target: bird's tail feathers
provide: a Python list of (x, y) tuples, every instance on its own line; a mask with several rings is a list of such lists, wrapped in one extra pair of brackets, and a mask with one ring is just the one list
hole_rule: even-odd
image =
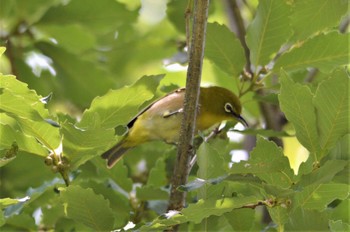
[(105, 152), (101, 155), (102, 158), (107, 160), (107, 166), (108, 168), (112, 168), (122, 157), (125, 152), (132, 148), (133, 147), (129, 147), (124, 143), (127, 141), (123, 140)]

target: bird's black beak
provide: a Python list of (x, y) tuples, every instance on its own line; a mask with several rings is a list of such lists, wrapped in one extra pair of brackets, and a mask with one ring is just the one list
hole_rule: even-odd
[(246, 121), (241, 115), (235, 115), (236, 119), (246, 127), (246, 128), (249, 127), (248, 123)]

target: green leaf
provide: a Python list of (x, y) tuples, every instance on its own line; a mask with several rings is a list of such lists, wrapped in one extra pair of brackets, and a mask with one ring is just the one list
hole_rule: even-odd
[(290, 210), (286, 207), (278, 206), (274, 206), (276, 207), (268, 207), (267, 209), (271, 218), (275, 224), (276, 224), (279, 229), (284, 227), (284, 224), (287, 223), (287, 222), (289, 218), (289, 212)]
[(5, 223), (6, 222), (3, 211), (1, 209), (0, 214), (0, 227), (2, 227)]
[[(187, 7), (191, 5), (187, 2), (189, 1), (181, 1), (173, 0), (168, 2), (167, 7), (166, 13), (169, 20), (175, 27), (180, 33), (186, 34), (186, 23), (184, 15)], [(179, 17), (179, 13), (182, 12), (182, 15), (180, 15), (184, 17)]]
[[(116, 31), (118, 27), (126, 23), (131, 23), (135, 21), (137, 17), (137, 11), (131, 11), (127, 9), (125, 5), (116, 1), (110, 0), (106, 0), (99, 2), (92, 0), (75, 0), (70, 2), (67, 4), (62, 4), (55, 7), (50, 8), (42, 18), (40, 23), (54, 23), (60, 25), (65, 25), (70, 24), (73, 22), (81, 24), (90, 29), (94, 32), (99, 33), (105, 33), (111, 30)], [(106, 24), (106, 22), (110, 22), (110, 24)]]
[[(223, 155), (223, 153), (214, 148), (211, 144), (205, 142), (202, 143), (197, 152), (197, 163), (198, 167), (197, 177), (201, 179), (207, 180), (213, 178), (217, 178), (226, 175), (228, 167), (228, 162), (225, 162)], [(205, 185), (200, 189), (198, 191), (198, 197), (201, 199), (206, 199), (213, 191), (216, 192), (218, 187), (221, 189), (224, 186), (209, 186)]]
[(252, 229), (255, 219), (255, 210), (251, 209), (244, 208), (242, 209), (236, 209), (224, 214), (224, 215), (227, 220), (231, 225), (235, 232), (236, 231), (253, 231), (250, 229)]
[(60, 143), (61, 137), (59, 133), (59, 128), (55, 127), (51, 125), (45, 121), (34, 121), (22, 118), (16, 117), (17, 122), (24, 134), (31, 136), (37, 139), (39, 142), (52, 151), (56, 149), (59, 145)]
[[(316, 124), (316, 115), (314, 107), (312, 101), (313, 95), (309, 88), (300, 84), (293, 82), (284, 71), (280, 78), (281, 85), (281, 89), (279, 97), (280, 105), (282, 110), (287, 118), (294, 126), (296, 132), (296, 136), (301, 144), (310, 151), (311, 154), (316, 155), (320, 149), (318, 136)], [(318, 158), (312, 157), (316, 160)]]
[(219, 216), (210, 216), (202, 221), (201, 223), (193, 225), (193, 231), (232, 231), (232, 227), (228, 220), (227, 221), (226, 217)]
[(250, 49), (251, 62), (257, 67), (259, 65), (263, 66), (267, 64), (279, 50), (282, 44), (286, 42), (292, 33), (289, 21), (290, 8), (285, 1), (275, 0), (261, 0), (259, 4), (255, 18), (249, 26), (247, 30), (247, 44)]
[(329, 223), (330, 231), (333, 232), (339, 232), (350, 231), (350, 225), (346, 223), (345, 223), (340, 220), (335, 221), (331, 220)]
[[(115, 81), (110, 73), (95, 63), (64, 49), (59, 46), (55, 46), (46, 42), (39, 42), (35, 44), (35, 46), (54, 61), (53, 67), (55, 68), (58, 78), (54, 80), (59, 84), (56, 86), (49, 82), (48, 85), (51, 86), (50, 92), (54, 87), (54, 95), (56, 100), (68, 100), (82, 107), (87, 107), (95, 96), (104, 94), (115, 85)], [(77, 90), (79, 90), (79, 94), (77, 94)]]
[(45, 34), (45, 37), (42, 38), (46, 40), (54, 39), (56, 43), (60, 46), (73, 53), (78, 54), (83, 52), (89, 49), (94, 48), (96, 41), (96, 39), (92, 33), (88, 29), (83, 27), (79, 24), (60, 25), (50, 24), (46, 24), (42, 25), (38, 25), (36, 26), (41, 32)]
[(165, 158), (159, 158), (156, 163), (154, 167), (150, 170), (149, 176), (147, 182), (147, 186), (160, 187), (167, 185), (168, 181), (166, 175), (166, 165), (164, 159)]
[(159, 188), (157, 188), (153, 186), (142, 186), (141, 188), (137, 188), (136, 193), (136, 197), (140, 200), (144, 201), (149, 200), (168, 200), (169, 198), (169, 193), (166, 191)]
[(83, 130), (67, 122), (62, 124), (61, 133), (65, 136), (62, 143), (63, 147), (63, 152), (64, 156), (68, 157), (70, 161), (72, 171), (90, 159), (99, 154), (102, 154), (103, 150), (105, 150), (108, 145), (116, 141), (114, 135), (114, 130), (110, 129), (97, 128), (89, 130)]
[(96, 159), (93, 159), (95, 165), (99, 173), (102, 173), (112, 180), (125, 191), (127, 192), (131, 192), (133, 184), (132, 180), (129, 176), (128, 169), (124, 162), (124, 159), (118, 161), (112, 169), (108, 169), (106, 166), (106, 161), (101, 159), (100, 157), (96, 157)]
[(350, 34), (340, 34), (336, 32), (332, 32), (327, 34), (321, 34), (309, 39), (299, 46), (295, 46), (288, 52), (281, 55), (277, 60), (274, 67), (274, 71), (279, 71), (282, 67), (285, 71), (303, 69), (311, 67), (318, 68), (324, 72), (330, 72), (338, 66), (344, 65), (348, 65), (349, 53), (349, 48), (348, 43)]
[(349, 115), (349, 89), (348, 91), (349, 83), (349, 78), (344, 70), (335, 74), (335, 75), (320, 84), (316, 92), (313, 102), (316, 108), (318, 129), (320, 137), (319, 142), (324, 153), (334, 146), (339, 139), (349, 132), (349, 128), (348, 124), (350, 120)]
[(28, 89), (28, 84), (18, 81), (15, 76), (9, 75), (4, 75), (0, 74), (0, 110), (4, 111), (4, 112), (28, 119), (39, 121), (44, 119), (42, 118), (48, 118), (49, 114), (43, 103), (40, 100), (41, 96), (38, 96), (34, 90)]
[(293, 188), (298, 189), (311, 185), (315, 184), (319, 184), (326, 183), (332, 181), (335, 176), (336, 175), (343, 170), (344, 170), (349, 163), (349, 161), (341, 160), (328, 160), (319, 168), (308, 174), (302, 176), (298, 183), (294, 186), (293, 187)]
[[(1, 120), (2, 124), (7, 124), (11, 121), (11, 125), (17, 124), (16, 130), (21, 131), (22, 135), (32, 137), (37, 140), (47, 148), (53, 150), (58, 147), (60, 140), (59, 129), (51, 125), (44, 120), (49, 118), (49, 114), (47, 109), (45, 109), (44, 105), (41, 101), (41, 97), (37, 95), (35, 91), (28, 89), (27, 84), (18, 81), (14, 76), (8, 75), (4, 76), (0, 73), (0, 110), (4, 111), (8, 115), (14, 118), (15, 122), (11, 120), (4, 115), (2, 113)], [(22, 144), (19, 143), (20, 147), (18, 148), (21, 150), (27, 149), (30, 147), (35, 149), (33, 143), (22, 148)], [(39, 153), (34, 153), (40, 155), (46, 155), (36, 145), (36, 148)], [(25, 138), (20, 138), (21, 136), (16, 132), (19, 141), (29, 141)], [(29, 152), (34, 152), (31, 148)], [(12, 143), (14, 141), (7, 141)], [(6, 143), (5, 141), (0, 143)]]
[(6, 50), (6, 47), (4, 47), (0, 46), (0, 58)]
[(343, 221), (345, 223), (350, 224), (349, 212), (350, 204), (350, 199), (348, 198), (339, 203), (336, 207), (331, 209), (331, 219), (335, 220), (333, 221), (339, 220)]
[(125, 125), (139, 111), (139, 107), (146, 101), (152, 99), (159, 83), (164, 75), (158, 75), (156, 76), (144, 76), (131, 86), (126, 87), (116, 90), (110, 90), (108, 93), (101, 97), (96, 97), (91, 104), (90, 108), (84, 112), (81, 121), (78, 125), (79, 127), (84, 128), (94, 127), (109, 128), (114, 128), (119, 125)]
[(221, 25), (217, 23), (208, 23), (207, 28), (205, 55), (208, 59), (216, 65), (222, 70), (227, 73), (231, 76), (236, 77), (241, 73), (244, 67), (245, 63), (245, 58), (244, 51), (239, 41), (235, 36), (225, 25)]
[(299, 40), (303, 40), (309, 36), (324, 30), (327, 29), (331, 29), (334, 27), (338, 26), (341, 19), (348, 9), (348, 2), (341, 0), (326, 0), (322, 1), (316, 0), (304, 0), (302, 1), (295, 1), (291, 18), (291, 22), (294, 33), (294, 37)]
[[(14, 227), (15, 228), (18, 230), (24, 231), (25, 230), (29, 230), (33, 231), (38, 230), (37, 224), (36, 226), (35, 224), (34, 217), (28, 213), (20, 213), (22, 214), (14, 215), (6, 219), (6, 224), (12, 226), (12, 231)], [(6, 229), (1, 228), (2, 231), (6, 231)]]
[(290, 168), (288, 158), (283, 155), (282, 149), (278, 147), (275, 143), (264, 139), (262, 137), (258, 137), (257, 144), (255, 148), (251, 151), (250, 157), (248, 161), (242, 161), (239, 163), (234, 163), (230, 171), (231, 174), (253, 174), (255, 175), (267, 183), (272, 185), (276, 185), (281, 187), (286, 188), (292, 185), (294, 181), (294, 171)]
[(329, 231), (328, 224), (328, 214), (325, 212), (320, 212), (313, 210), (307, 210), (299, 208), (299, 209), (289, 215), (289, 223), (285, 223), (285, 231)]
[(205, 200), (201, 199), (195, 204), (191, 204), (186, 208), (182, 210), (182, 214), (188, 219), (186, 220), (196, 223), (200, 223), (204, 219), (208, 217), (213, 215), (220, 216), (235, 209), (240, 208), (246, 205), (251, 204), (257, 204), (260, 200), (255, 196), (248, 196), (246, 197), (242, 197), (224, 198), (216, 200), (212, 198)]
[(71, 186), (62, 191), (61, 192), (61, 198), (62, 202), (66, 205), (66, 212), (68, 217), (78, 222), (82, 223), (96, 231), (102, 231), (107, 230), (109, 231), (113, 229), (114, 221), (113, 213), (108, 200), (104, 199), (103, 196), (95, 194), (92, 189), (85, 189), (79, 186)]
[(209, 143), (204, 142), (206, 143), (202, 143), (197, 151), (197, 164), (199, 168), (198, 167), (197, 177), (199, 178), (209, 180), (207, 179), (217, 178), (226, 174), (227, 174), (228, 165), (225, 161), (224, 156), (227, 154), (222, 154), (222, 152), (218, 151), (214, 146)]
[(31, 198), (27, 197), (23, 197), (25, 198), (20, 199), (4, 198), (0, 199), (0, 209), (4, 209), (6, 207), (20, 203), (22, 203), (27, 201)]
[(349, 195), (349, 186), (346, 184), (342, 184), (328, 183), (326, 184), (312, 185), (305, 188), (300, 192), (296, 192), (293, 202), (295, 207), (301, 207), (305, 209), (308, 209), (321, 211), (325, 210), (328, 205), (329, 204), (336, 199), (340, 199), (342, 200), (346, 199)]

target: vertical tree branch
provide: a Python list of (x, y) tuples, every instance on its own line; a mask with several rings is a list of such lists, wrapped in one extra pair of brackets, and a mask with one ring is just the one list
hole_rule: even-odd
[(172, 185), (169, 202), (168, 210), (180, 210), (183, 208), (185, 201), (185, 192), (181, 192), (177, 190), (180, 185), (186, 184), (189, 172), (189, 165), (190, 159), (193, 154), (193, 141), (195, 129), (198, 100), (199, 99), (201, 75), (204, 52), (206, 27), (208, 14), (209, 0), (195, 0), (194, 2), (192, 36), (189, 58), (189, 65), (187, 73), (186, 88), (184, 103), (184, 116), (182, 122), (178, 147), (177, 158), (174, 170), (174, 174), (172, 180)]

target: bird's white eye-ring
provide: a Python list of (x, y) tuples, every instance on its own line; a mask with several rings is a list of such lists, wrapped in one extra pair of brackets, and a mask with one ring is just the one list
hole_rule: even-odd
[(233, 108), (231, 104), (229, 103), (225, 103), (224, 108), (224, 110), (228, 113), (232, 113), (233, 112)]

